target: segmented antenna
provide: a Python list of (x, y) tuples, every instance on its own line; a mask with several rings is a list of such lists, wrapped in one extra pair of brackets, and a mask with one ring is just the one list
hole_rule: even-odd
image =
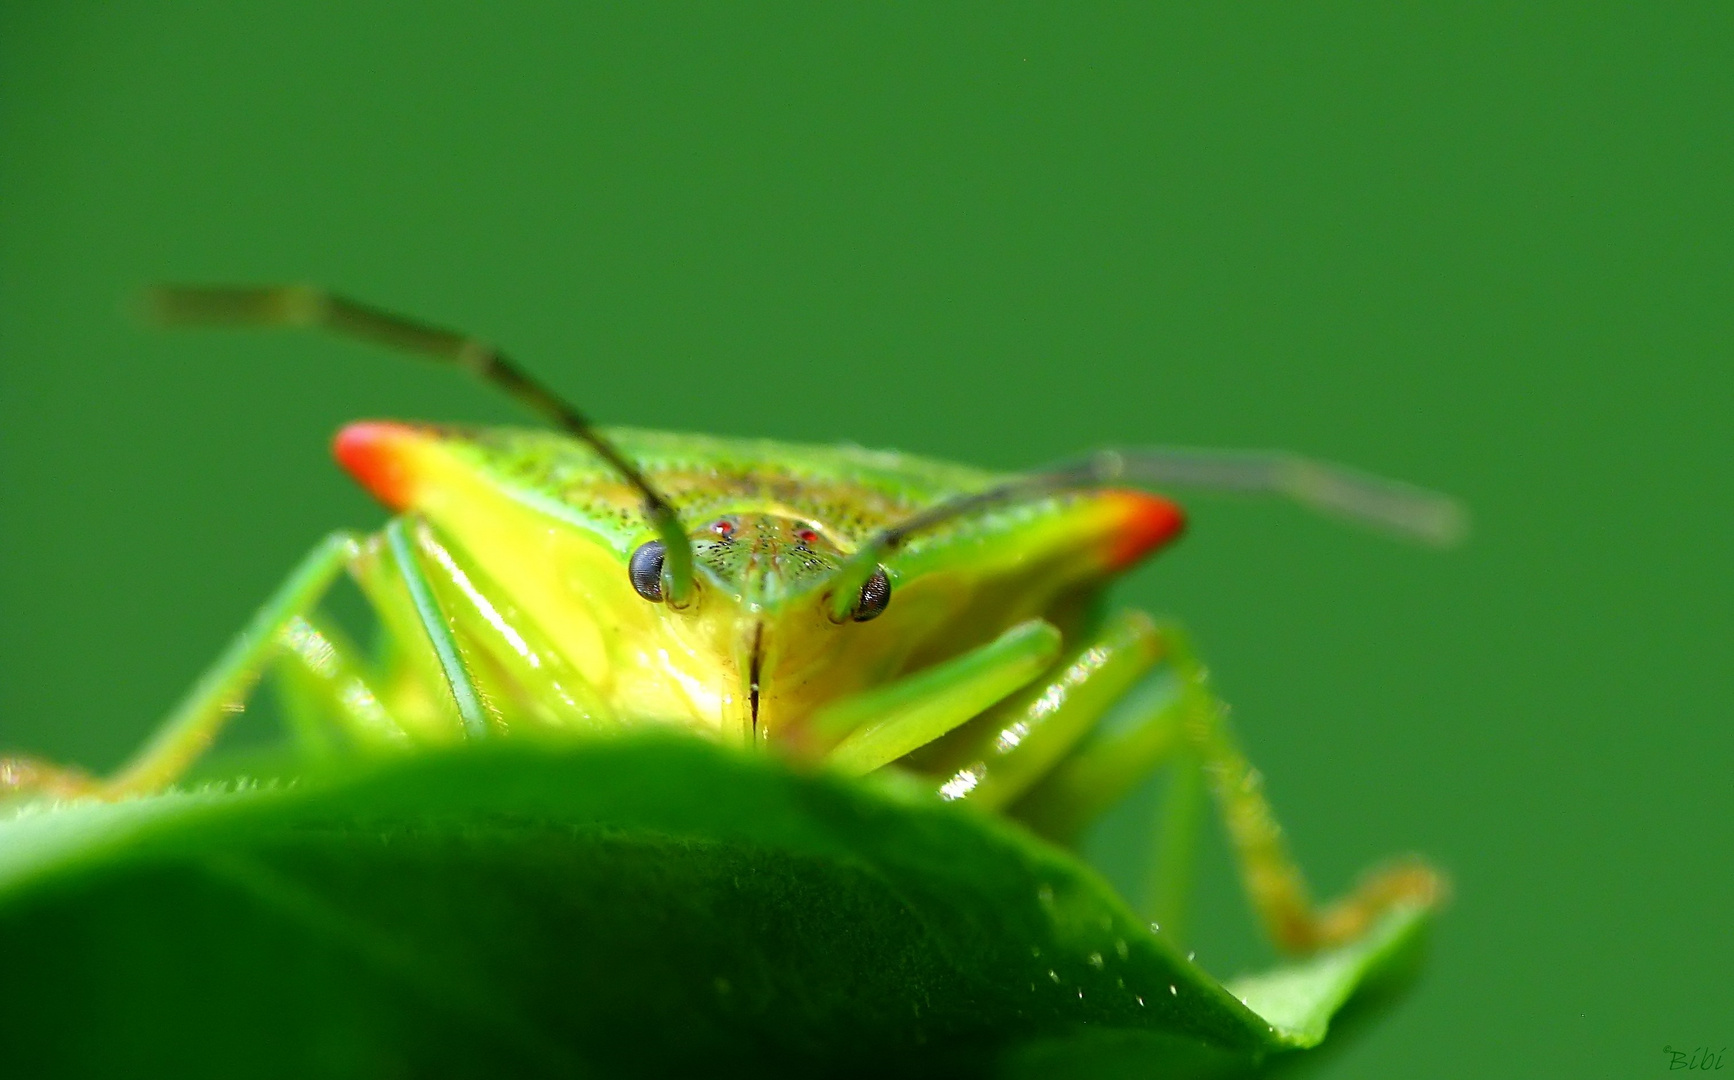
[(846, 617), (859, 589), (883, 559), (912, 536), (990, 508), (1067, 491), (1088, 490), (1120, 483), (1282, 496), (1318, 512), (1403, 538), (1445, 548), (1458, 543), (1467, 533), (1468, 517), (1464, 508), (1452, 498), (1417, 487), (1285, 453), (1217, 451), (1174, 448), (1098, 452), (1088, 458), (1021, 475), (993, 487), (940, 502), (883, 531), (863, 545), (835, 574), (831, 603), (834, 618)]
[(174, 286), (150, 288), (145, 296), (148, 314), (165, 325), (218, 326), (227, 325), (318, 329), (380, 344), (460, 367), (493, 384), (570, 435), (586, 443), (641, 495), (644, 513), (666, 548), (667, 597), (677, 605), (689, 596), (694, 582), (691, 543), (672, 505), (614, 445), (598, 433), (587, 418), (494, 347), (474, 337), (400, 316), (309, 286)]

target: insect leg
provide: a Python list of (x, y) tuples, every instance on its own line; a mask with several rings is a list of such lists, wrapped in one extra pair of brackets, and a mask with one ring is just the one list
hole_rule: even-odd
[(610, 727), (615, 716), (604, 699), (549, 639), (468, 557), (419, 517), (394, 519), (382, 533), (367, 539), (353, 569), (355, 579), (381, 619), (385, 649), (377, 684), (386, 706), (417, 742), (442, 743), (492, 732), (523, 721), (543, 730), (563, 732)]
[(1031, 787), (1076, 745), (1117, 701), (1123, 698), (1155, 664), (1161, 651), (1154, 623), (1143, 613), (1127, 612), (1114, 617), (1095, 636), (1061, 660), (1049, 674), (955, 733), (921, 762), (922, 768), (942, 774), (941, 794), (948, 799), (965, 798), (994, 810), (1009, 804)]
[(604, 699), (534, 622), (511, 602), (510, 597), (458, 548), (438, 535), (430, 524), (417, 520), (410, 531), (416, 554), (439, 605), (453, 625), (471, 675), (494, 697), (509, 705), (514, 718), (522, 717), (552, 731), (601, 730), (614, 727), (614, 715)]
[(338, 749), (338, 744), (400, 748), (409, 744), (408, 733), (382, 702), (375, 686), (377, 679), (361, 652), (339, 628), (312, 612), (292, 617), (279, 634), (282, 648), (274, 664), (273, 684), (288, 723), (306, 753), (325, 754)]
[(496, 717), (486, 708), (465, 661), (458, 641), (434, 593), (433, 587), (417, 558), (403, 518), (394, 518), (383, 531), (386, 545), (415, 613), (417, 623), (433, 651), (466, 737), (472, 739), (484, 738)]
[(1405, 903), (1433, 903), (1443, 895), (1445, 883), (1438, 873), (1414, 858), (1398, 860), (1368, 872), (1351, 893), (1320, 908), (1312, 902), (1302, 873), (1287, 848), (1280, 825), (1264, 793), (1262, 778), (1238, 746), (1227, 721), (1227, 709), (1208, 687), (1206, 672), (1194, 655), (1185, 633), (1170, 625), (1160, 631), (1165, 653), (1183, 684), (1184, 720), (1180, 726), (1189, 752), (1177, 764), (1200, 771), (1223, 819), (1247, 893), (1273, 941), (1288, 952), (1309, 952), (1355, 939), (1390, 908)]
[[(446, 581), (412, 538), (403, 519), (396, 519), (378, 536), (362, 541), (347, 533), (335, 533), (308, 555), (133, 759), (107, 780), (25, 758), (0, 759), (0, 792), (35, 791), (66, 796), (90, 794), (112, 798), (154, 790), (174, 781), (203, 753), (273, 662), (282, 684), (289, 718), (307, 749), (330, 743), (332, 721), (353, 742), (376, 745), (447, 741), (458, 731), (471, 738), (484, 733), (499, 720), (471, 673), (475, 656), (468, 656), (453, 627), (476, 623), (476, 612), (461, 609), (451, 616), (443, 605), (459, 582)], [(317, 618), (314, 610), (345, 567), (351, 571), (380, 618), (391, 653), (383, 675), (370, 675), (339, 631)], [(583, 693), (577, 674), (567, 672), (564, 687)], [(546, 690), (546, 684), (530, 683), (530, 690)]]
[(1083, 827), (1127, 795), (1131, 789), (1164, 764), (1171, 766), (1154, 840), (1147, 890), (1151, 915), (1174, 936), (1182, 933), (1194, 862), (1205, 783), (1200, 754), (1186, 727), (1188, 720), (1219, 708), (1179, 628), (1157, 626), (1155, 633), (1159, 654), (1157, 667), (1107, 713), (1077, 746), (1008, 810), (1040, 834), (1070, 844)]
[(279, 633), (294, 617), (315, 609), (356, 552), (356, 538), (348, 532), (335, 532), (314, 548), (201, 678), (155, 734), (116, 775), (100, 784), (99, 795), (114, 797), (157, 789), (177, 779), (208, 747), (228, 720), (243, 711), (245, 699), (263, 672), (279, 640)]
[(1060, 633), (1047, 622), (1033, 620), (1014, 626), (997, 639), (953, 659), (828, 708), (814, 717), (810, 730), (801, 734), (818, 748), (842, 739), (828, 754), (829, 763), (857, 776), (883, 766), (945, 734), (1030, 682), (1051, 664), (1060, 648)]
[(1081, 738), (1073, 750), (1036, 782), (1010, 807), (1010, 812), (1043, 836), (1068, 843), (1090, 822), (1115, 804), (1155, 769), (1188, 748), (1182, 722), (1200, 707), (1198, 683), (1176, 677), (1172, 665), (1157, 657), (1158, 666), (1100, 718), (1100, 722)]
[(353, 577), (382, 623), (379, 689), (389, 709), (415, 742), (436, 744), (483, 737), (500, 719), (474, 679), (472, 664), (439, 601), (427, 565), (418, 552), (404, 518), (394, 518), (382, 531), (363, 542), (352, 567)]
[(207, 748), (227, 721), (242, 710), (245, 697), (257, 682), (278, 643), (278, 634), (293, 618), (315, 607), (358, 549), (355, 537), (340, 531), (324, 539), (304, 559), (172, 711), (145, 746), (111, 778), (96, 780), (71, 771), (16, 758), (0, 762), (0, 792), (34, 790), (63, 795), (90, 794), (112, 798), (158, 789), (178, 778)]

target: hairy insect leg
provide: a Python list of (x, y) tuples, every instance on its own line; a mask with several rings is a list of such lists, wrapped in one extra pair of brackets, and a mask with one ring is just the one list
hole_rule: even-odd
[(1178, 940), (1184, 940), (1189, 925), (1188, 917), (1206, 798), (1204, 771), (1195, 748), (1186, 746), (1176, 752), (1153, 832), (1153, 849), (1145, 874), (1144, 896), (1152, 919)]
[(1154, 633), (1158, 649), (1157, 666), (1104, 715), (1071, 752), (1008, 809), (1039, 834), (1070, 844), (1084, 827), (1129, 794), (1132, 789), (1166, 763), (1169, 774), (1153, 836), (1154, 846), (1146, 880), (1150, 915), (1172, 935), (1183, 934), (1205, 788), (1201, 759), (1186, 729), (1187, 718), (1214, 706), (1206, 684), (1175, 663), (1172, 650), (1177, 634), (1159, 626)]
[(1356, 939), (1390, 908), (1402, 903), (1433, 903), (1442, 897), (1446, 885), (1438, 873), (1414, 857), (1396, 860), (1367, 872), (1350, 893), (1319, 908), (1311, 902), (1303, 874), (1287, 849), (1282, 830), (1264, 793), (1262, 776), (1245, 757), (1228, 726), (1226, 707), (1209, 691), (1205, 670), (1197, 660), (1184, 633), (1178, 627), (1166, 627), (1163, 635), (1181, 676), (1196, 688), (1192, 699), (1200, 705), (1187, 715), (1186, 734), (1225, 824), (1241, 872), (1243, 884), (1274, 942), (1287, 951), (1305, 953)]
[(584, 676), (534, 622), (476, 564), (425, 521), (416, 520), (409, 529), (417, 560), (422, 563), (438, 604), (451, 623), (467, 666), (484, 696), (509, 705), (511, 715), (549, 731), (609, 730), (617, 726), (612, 709)]
[(342, 745), (377, 747), (407, 747), (410, 736), (383, 703), (374, 687), (377, 678), (358, 647), (336, 626), (311, 612), (292, 617), (279, 634), (282, 648), (273, 665), (273, 683), (286, 718), (304, 751), (312, 756), (330, 753)]
[(386, 706), (416, 744), (442, 744), (483, 736), (500, 721), (491, 701), (476, 683), (471, 662), (437, 596), (429, 565), (420, 557), (405, 519), (397, 518), (363, 542), (350, 571), (380, 623), (376, 684)]
[(924, 753), (919, 766), (942, 775), (941, 795), (949, 799), (967, 798), (977, 805), (998, 809), (1014, 801), (1052, 769), (1150, 669), (1160, 655), (1154, 623), (1143, 613), (1127, 612), (1113, 617), (1096, 635), (1062, 658), (1046, 677), (1030, 685)]
[(851, 774), (863, 775), (939, 738), (1030, 682), (1052, 663), (1060, 648), (1060, 632), (1042, 620), (1031, 620), (1012, 627), (995, 640), (951, 660), (842, 702), (819, 713), (805, 730), (791, 734), (790, 743), (809, 752), (831, 746), (826, 760), (833, 766)]
[[(332, 721), (350, 741), (380, 746), (485, 733), (492, 719), (460, 653), (460, 646), (400, 518), (378, 536), (362, 540), (347, 532), (334, 533), (309, 553), (134, 757), (112, 776), (105, 779), (26, 758), (0, 759), (0, 791), (116, 798), (158, 789), (176, 780), (206, 750), (229, 719), (243, 711), (245, 699), (272, 664), (283, 683), (289, 719), (304, 747), (314, 749), (330, 739)], [(317, 618), (315, 610), (344, 569), (351, 571), (379, 618), (392, 649), (383, 674), (371, 673), (335, 628)]]
[(464, 660), (459, 642), (434, 592), (434, 587), (418, 559), (404, 518), (394, 518), (382, 532), (401, 582), (415, 612), (416, 622), (432, 649), (467, 739), (485, 738), (491, 726), (498, 723), (497, 714), (484, 701)]
[(338, 531), (314, 547), (167, 717), (148, 742), (113, 776), (103, 779), (88, 778), (74, 771), (14, 758), (0, 763), (0, 791), (35, 791), (63, 795), (94, 795), (111, 798), (153, 790), (176, 780), (208, 747), (227, 721), (242, 710), (245, 698), (264, 671), (278, 642), (278, 634), (293, 618), (316, 607), (358, 548), (354, 535)]
[[(1122, 698), (1101, 714), (1097, 723), (1077, 741), (1074, 747), (1010, 806), (1009, 812), (1040, 834), (1063, 843), (1072, 841), (1080, 830), (1127, 795), (1132, 788), (1186, 747), (1184, 719), (1196, 706), (1193, 685), (1177, 677), (1160, 650), (1153, 659), (1153, 668)], [(1158, 650), (1164, 647), (1159, 629), (1152, 636)]]
[(72, 767), (62, 766), (27, 756), (0, 757), (0, 797), (17, 793), (37, 793), (56, 797), (71, 798), (88, 794), (96, 788), (98, 781), (85, 772)]
[(1191, 826), (1199, 781), (1210, 791), (1225, 825), (1247, 894), (1273, 942), (1289, 952), (1305, 953), (1355, 939), (1391, 907), (1404, 902), (1431, 903), (1440, 897), (1445, 885), (1437, 873), (1416, 859), (1400, 860), (1371, 871), (1348, 895), (1322, 907), (1313, 905), (1303, 874), (1287, 848), (1283, 832), (1264, 793), (1262, 777), (1242, 753), (1227, 722), (1227, 707), (1215, 696), (1183, 630), (1167, 625), (1157, 631), (1166, 664), (1180, 684), (1165, 706), (1151, 709), (1128, 733), (1089, 741), (1055, 770), (1018, 810), (1047, 831), (1064, 834), (1118, 798), (1142, 775), (1170, 756), (1176, 768), (1164, 813), (1159, 867), (1166, 880), (1157, 891), (1157, 905), (1178, 923), (1181, 897), (1190, 875)]
[(379, 534), (367, 540), (353, 570), (357, 582), (380, 618), (383, 630), (378, 682), (382, 699), (417, 742), (438, 743), (484, 736), (522, 720), (534, 728), (555, 733), (609, 728), (614, 716), (599, 693), (550, 641), (478, 568), (419, 517), (396, 518)]
[(96, 794), (109, 798), (153, 790), (173, 782), (207, 749), (225, 724), (244, 709), (245, 699), (266, 668), (284, 627), (296, 616), (312, 611), (322, 600), (356, 552), (356, 537), (340, 530), (316, 545), (192, 689), (148, 742), (114, 776), (100, 783)]

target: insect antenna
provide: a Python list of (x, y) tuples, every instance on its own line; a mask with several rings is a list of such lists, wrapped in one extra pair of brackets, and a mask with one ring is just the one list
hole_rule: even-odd
[(1000, 484), (935, 504), (878, 534), (861, 547), (835, 574), (831, 604), (834, 618), (846, 617), (858, 591), (884, 558), (914, 535), (995, 507), (1069, 491), (1088, 490), (1122, 483), (1280, 496), (1313, 510), (1402, 538), (1440, 547), (1454, 546), (1467, 534), (1468, 516), (1462, 505), (1452, 498), (1414, 486), (1286, 453), (1196, 450), (1184, 447), (1099, 452), (1087, 458), (1016, 476)]
[(668, 599), (677, 605), (690, 596), (693, 580), (692, 546), (674, 508), (635, 465), (595, 429), (587, 417), (517, 365), (500, 350), (472, 336), (397, 315), (309, 286), (161, 286), (146, 291), (147, 313), (161, 324), (193, 326), (250, 326), (318, 329), (380, 344), (460, 367), (491, 383), (562, 430), (587, 444), (642, 496), (644, 514), (664, 543)]

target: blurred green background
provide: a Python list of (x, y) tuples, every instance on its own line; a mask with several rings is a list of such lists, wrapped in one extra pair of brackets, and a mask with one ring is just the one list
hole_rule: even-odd
[[(1161, 443), (1297, 449), (1458, 493), (1477, 514), (1472, 543), (1446, 556), (1392, 544), (1270, 505), (1196, 498), (1190, 538), (1128, 581), (1122, 595), (1191, 624), (1316, 886), (1333, 893), (1376, 856), (1414, 848), (1447, 867), (1458, 887), (1423, 984), (1335, 1063), (1334, 1076), (1644, 1076), (1668, 1071), (1662, 1047), (1734, 1044), (1734, 736), (1730, 733), (1734, 496), (1729, 433), (1734, 335), (1734, 7), (1700, 4), (1658, 9), (1490, 5), (1397, 13), (1353, 4), (1197, 10), (1094, 6), (490, 6), (422, 4), (4, 4), (0, 19), (0, 744), (103, 767), (130, 749), (300, 553), (329, 528), (384, 519), (327, 459), (328, 436), (351, 417), (519, 420), (511, 407), (456, 375), (309, 336), (150, 333), (123, 316), (122, 299), (152, 280), (313, 280), (494, 338), (600, 418), (654, 427), (880, 445), (1011, 469), (1099, 445)], [(1200, 960), (1224, 975), (1261, 958), (1221, 850), (1213, 852), (1198, 933)]]

